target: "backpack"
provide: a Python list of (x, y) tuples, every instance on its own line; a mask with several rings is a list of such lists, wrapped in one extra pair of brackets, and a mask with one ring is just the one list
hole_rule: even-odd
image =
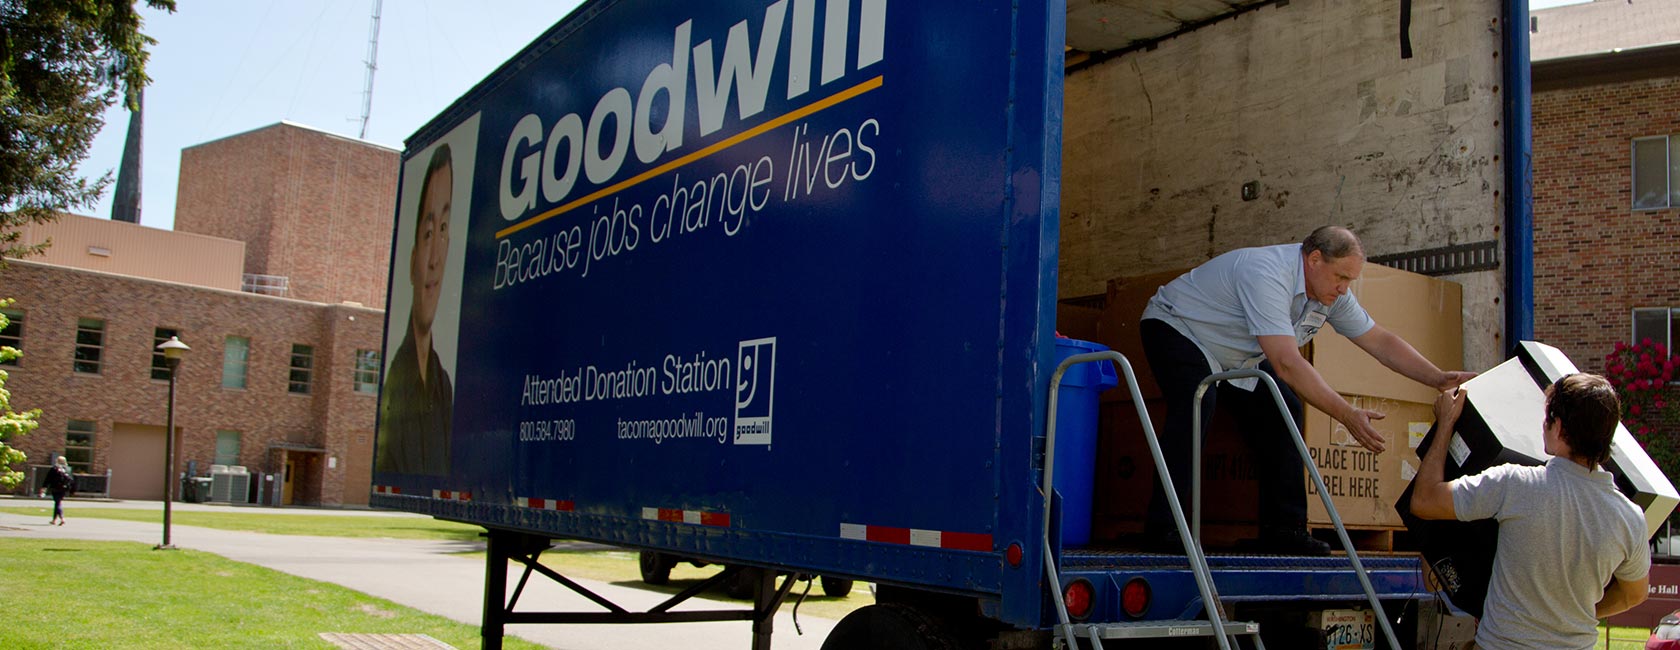
[(48, 477), (48, 486), (54, 491), (68, 492), (73, 490), (75, 485), (75, 480), (71, 474), (55, 467), (51, 471)]

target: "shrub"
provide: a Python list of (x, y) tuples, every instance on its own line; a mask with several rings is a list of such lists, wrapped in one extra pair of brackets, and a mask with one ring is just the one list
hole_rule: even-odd
[(1671, 384), (1680, 368), (1680, 355), (1674, 355), (1662, 344), (1647, 338), (1636, 344), (1616, 343), (1615, 350), (1605, 357), (1605, 376), (1616, 389), (1622, 404), (1622, 421), (1661, 469), (1670, 477), (1675, 477), (1680, 469), (1680, 395)]

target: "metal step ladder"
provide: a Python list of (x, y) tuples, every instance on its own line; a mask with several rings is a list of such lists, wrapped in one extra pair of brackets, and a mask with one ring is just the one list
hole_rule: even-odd
[[(1067, 648), (1078, 648), (1078, 638), (1088, 639), (1093, 650), (1102, 650), (1102, 639), (1119, 639), (1214, 636), (1221, 650), (1234, 648), (1233, 637), (1249, 636), (1258, 650), (1264, 650), (1257, 622), (1226, 621), (1201, 542), (1200, 531), (1201, 433), (1200, 408), (1193, 408), (1192, 473), (1193, 528), (1175, 497), (1167, 500), (1207, 615), (1205, 619), (1083, 624), (1072, 624), (1061, 592), (1062, 587), (1055, 549), (1050, 545), (1051, 505), (1054, 475), (1057, 398), (1063, 375), (1074, 364), (1108, 361), (1119, 367), (1138, 414), (1165, 495), (1177, 494), (1129, 360), (1116, 351), (1076, 354), (1062, 361), (1051, 376), (1046, 425), (1046, 445), (1042, 488), (1045, 518), (1042, 532), (1045, 562), (1059, 624), (1055, 634)], [(1343, 546), (1391, 649), (1402, 650), (1381, 604), (1296, 425), (1273, 378), (1256, 368), (1212, 374), (1202, 382), (1195, 394), (1195, 404), (1201, 404), (1208, 389), (1224, 381), (1254, 377), (1265, 383), (1288, 426), (1296, 447), (1336, 529)]]

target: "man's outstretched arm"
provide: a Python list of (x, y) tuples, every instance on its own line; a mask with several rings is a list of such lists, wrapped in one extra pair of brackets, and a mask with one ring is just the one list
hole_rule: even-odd
[(1444, 479), (1444, 468), (1456, 421), (1460, 414), (1467, 394), (1467, 389), (1457, 388), (1440, 394), (1435, 403), (1436, 426), (1434, 439), (1421, 462), (1421, 467), (1412, 484), (1411, 513), (1424, 519), (1457, 519), (1451, 491), (1451, 484)]

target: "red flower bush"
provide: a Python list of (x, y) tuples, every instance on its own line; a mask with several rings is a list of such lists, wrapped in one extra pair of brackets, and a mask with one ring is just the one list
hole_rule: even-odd
[(1618, 392), (1623, 408), (1623, 422), (1662, 470), (1671, 477), (1679, 476), (1680, 466), (1680, 395), (1671, 384), (1680, 368), (1680, 355), (1674, 355), (1662, 344), (1647, 338), (1636, 344), (1617, 343), (1613, 352), (1605, 357), (1605, 376)]

